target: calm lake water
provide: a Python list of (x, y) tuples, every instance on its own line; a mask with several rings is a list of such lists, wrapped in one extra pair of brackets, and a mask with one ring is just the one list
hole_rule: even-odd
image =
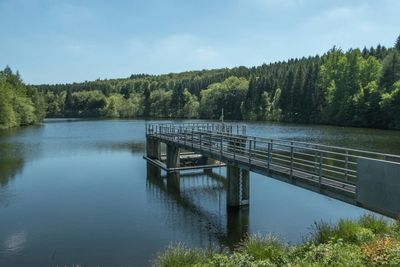
[[(218, 249), (232, 246), (247, 234), (274, 234), (291, 243), (300, 242), (307, 236), (313, 223), (321, 220), (333, 223), (340, 218), (357, 218), (367, 211), (339, 201), (251, 172), (250, 185), (250, 207), (237, 212), (227, 211), (223, 178), (226, 169), (214, 169), (213, 174), (195, 173), (183, 173), (179, 185), (165, 178), (165, 172), (158, 176), (142, 157), (145, 149), (145, 120), (123, 120), (87, 121), (47, 120), (42, 126), (0, 131), (0, 266), (71, 266), (78, 263), (87, 266), (148, 266), (151, 259), (172, 242), (182, 242), (190, 246), (212, 247)], [(366, 129), (288, 124), (248, 123), (247, 133), (254, 135), (351, 147), (396, 154), (400, 154), (400, 132)]]

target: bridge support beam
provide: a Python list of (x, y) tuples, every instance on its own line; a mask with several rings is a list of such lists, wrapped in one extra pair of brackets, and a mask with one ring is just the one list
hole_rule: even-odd
[(167, 168), (176, 168), (180, 166), (180, 149), (176, 146), (169, 144), (167, 144), (167, 157), (166, 162)]
[(149, 136), (147, 136), (146, 141), (146, 151), (147, 157), (151, 158), (152, 159), (158, 159), (158, 161), (161, 157), (160, 146), (160, 142), (157, 138), (153, 138)]
[(227, 207), (238, 207), (244, 205), (249, 205), (249, 171), (240, 168), (232, 165), (227, 165), (227, 176), (228, 180), (227, 197)]

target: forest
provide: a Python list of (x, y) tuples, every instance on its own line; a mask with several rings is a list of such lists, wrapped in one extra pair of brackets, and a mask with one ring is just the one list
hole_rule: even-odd
[(335, 47), (323, 55), (277, 62), (249, 68), (243, 66), (232, 68), (183, 72), (160, 75), (134, 74), (127, 78), (88, 81), (81, 83), (61, 84), (24, 85), (18, 75), (10, 74), (10, 70), (1, 72), (0, 89), (0, 126), (5, 127), (29, 124), (40, 120), (46, 113), (48, 117), (134, 118), (186, 118), (219, 119), (223, 107), (226, 120), (248, 120), (271, 121), (323, 124), (390, 129), (400, 129), (400, 35), (393, 47), (387, 48), (382, 46), (344, 51)]
[(47, 107), (44, 93), (35, 88), (29, 88), (23, 83), (18, 71), (14, 74), (8, 66), (2, 71), (0, 71), (0, 129), (10, 128), (18, 126), (30, 125), (41, 122), (45, 116)]

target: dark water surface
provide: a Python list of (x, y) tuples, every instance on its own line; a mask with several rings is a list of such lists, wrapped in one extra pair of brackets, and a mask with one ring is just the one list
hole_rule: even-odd
[[(250, 179), (250, 207), (237, 212), (227, 211), (226, 207), (224, 179), (225, 169), (215, 169), (212, 174), (196, 173), (182, 173), (180, 182), (165, 178), (165, 173), (159, 174), (142, 159), (145, 146), (145, 121), (116, 120), (98, 121), (85, 121), (47, 120), (42, 126), (0, 131), (0, 266), (71, 266), (76, 263), (86, 266), (148, 266), (152, 258), (172, 242), (183, 242), (191, 246), (216, 247), (232, 246), (246, 234), (259, 233), (263, 234), (272, 233), (289, 242), (300, 242), (307, 236), (313, 223), (320, 220), (334, 222), (341, 218), (356, 218), (366, 211), (342, 202), (253, 173)], [(248, 133), (254, 135), (321, 143), (400, 154), (400, 132), (366, 129), (286, 124), (248, 123)]]

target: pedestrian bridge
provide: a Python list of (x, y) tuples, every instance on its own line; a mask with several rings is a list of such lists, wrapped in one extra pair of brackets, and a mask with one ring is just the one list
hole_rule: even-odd
[[(209, 163), (215, 161), (226, 164), (228, 189), (227, 194), (227, 206), (236, 207), (249, 204), (249, 171), (254, 172), (298, 186), (395, 218), (400, 215), (400, 156), (340, 147), (277, 139), (247, 135), (245, 126), (235, 124), (213, 123), (186, 123), (182, 124), (146, 124), (146, 159), (150, 162), (165, 168), (169, 172), (178, 172), (182, 169), (189, 169), (180, 165), (181, 151), (190, 151), (199, 154), (208, 159), (208, 163), (202, 166), (196, 166), (192, 168), (209, 168), (213, 166)], [(166, 144), (166, 157), (165, 164), (161, 161), (161, 143)]]

